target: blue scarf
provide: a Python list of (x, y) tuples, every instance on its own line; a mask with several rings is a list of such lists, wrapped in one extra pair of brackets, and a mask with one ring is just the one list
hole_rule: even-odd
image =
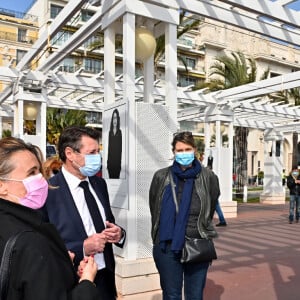
[(184, 170), (182, 170), (180, 165), (175, 160), (171, 168), (173, 178), (176, 186), (175, 190), (177, 195), (178, 189), (178, 179), (185, 180), (179, 207), (179, 210), (177, 215), (172, 193), (171, 184), (168, 184), (165, 189), (162, 201), (159, 232), (160, 244), (161, 250), (166, 250), (166, 241), (171, 241), (171, 250), (177, 253), (182, 250), (184, 244), (186, 228), (188, 220), (194, 182), (194, 180), (201, 171), (201, 165), (199, 161), (195, 159), (191, 168)]

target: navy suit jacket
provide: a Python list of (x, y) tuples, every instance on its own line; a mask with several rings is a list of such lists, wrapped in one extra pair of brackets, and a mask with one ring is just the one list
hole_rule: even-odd
[[(67, 249), (75, 253), (74, 263), (76, 268), (83, 257), (83, 242), (88, 237), (81, 218), (76, 206), (69, 188), (62, 172), (60, 172), (49, 180), (50, 184), (55, 187), (49, 189), (47, 200), (45, 205), (42, 210), (46, 220), (55, 225), (65, 243)], [(89, 180), (99, 199), (105, 211), (106, 217), (109, 222), (115, 223), (115, 219), (112, 212), (109, 200), (108, 192), (105, 180), (96, 176), (91, 176)], [(113, 254), (112, 244), (107, 242), (104, 252), (104, 257), (106, 266), (110, 271), (114, 272), (115, 268), (115, 262)], [(115, 246), (123, 247), (125, 240), (123, 239), (122, 243), (116, 243)], [(122, 228), (122, 230), (125, 235), (125, 231)]]

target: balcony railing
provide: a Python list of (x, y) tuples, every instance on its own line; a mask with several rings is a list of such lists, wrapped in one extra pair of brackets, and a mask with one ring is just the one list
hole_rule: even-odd
[(21, 37), (14, 33), (0, 31), (0, 40), (12, 41), (17, 42), (29, 44), (33, 44), (37, 39), (36, 37), (28, 36)]
[(0, 15), (8, 16), (11, 17), (15, 18), (22, 19), (34, 22), (38, 22), (38, 17), (33, 15), (16, 11), (3, 8), (0, 7)]

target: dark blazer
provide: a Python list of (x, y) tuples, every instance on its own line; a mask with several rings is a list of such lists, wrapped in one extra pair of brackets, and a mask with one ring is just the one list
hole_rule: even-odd
[[(43, 210), (48, 221), (55, 225), (66, 245), (67, 249), (75, 253), (75, 257), (74, 262), (76, 267), (83, 257), (83, 242), (88, 237), (81, 218), (76, 206), (69, 188), (62, 172), (60, 172), (49, 180), (50, 184), (56, 188), (49, 189), (47, 200)], [(105, 180), (96, 176), (88, 178), (99, 199), (105, 211), (106, 217), (109, 222), (115, 223), (115, 219), (112, 212), (110, 205), (107, 187)], [(108, 243), (105, 245), (104, 255), (106, 267), (114, 273), (115, 267), (115, 262), (113, 253), (112, 244)], [(121, 244), (114, 244), (119, 247), (123, 247), (125, 240), (124, 238)]]
[(53, 225), (42, 221), (42, 217), (38, 211), (23, 206), (6, 200), (0, 199), (0, 260), (2, 258), (4, 247), (9, 237), (21, 231), (27, 230), (18, 239), (15, 245), (10, 268), (10, 273), (7, 300), (30, 300), (35, 299), (52, 300), (56, 299), (63, 300), (97, 300), (101, 299), (98, 291), (95, 287), (92, 282), (86, 280), (78, 284), (78, 279), (66, 248), (57, 231)]

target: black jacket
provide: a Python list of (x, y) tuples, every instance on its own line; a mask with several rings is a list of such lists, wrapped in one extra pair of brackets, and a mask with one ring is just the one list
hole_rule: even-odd
[(22, 234), (17, 241), (14, 249), (10, 274), (7, 300), (30, 300), (34, 299), (43, 300), (88, 300), (96, 300), (101, 299), (99, 294), (92, 282), (86, 280), (77, 285), (78, 279), (68, 253), (64, 244), (53, 225), (43, 222), (39, 212), (15, 203), (0, 198), (0, 257), (2, 258), (4, 247), (9, 237), (20, 231), (26, 230), (30, 231)]
[[(300, 195), (300, 184), (296, 184), (295, 181), (294, 177), (291, 175), (290, 174), (287, 178), (287, 187), (288, 187), (290, 191), (290, 195)], [(298, 175), (297, 180), (300, 180), (300, 176), (299, 177)]]
[[(212, 238), (218, 236), (211, 222), (215, 211), (216, 204), (220, 194), (218, 178), (210, 169), (202, 167), (200, 174), (195, 180), (194, 187), (201, 200), (201, 208), (197, 224), (199, 232), (202, 238)], [(169, 175), (168, 177), (169, 167), (158, 170), (154, 175), (151, 184), (149, 194), (149, 201), (151, 216), (152, 225), (151, 232), (153, 243), (157, 243), (157, 235), (159, 227), (160, 214), (161, 210), (161, 205), (165, 188), (169, 183)]]

